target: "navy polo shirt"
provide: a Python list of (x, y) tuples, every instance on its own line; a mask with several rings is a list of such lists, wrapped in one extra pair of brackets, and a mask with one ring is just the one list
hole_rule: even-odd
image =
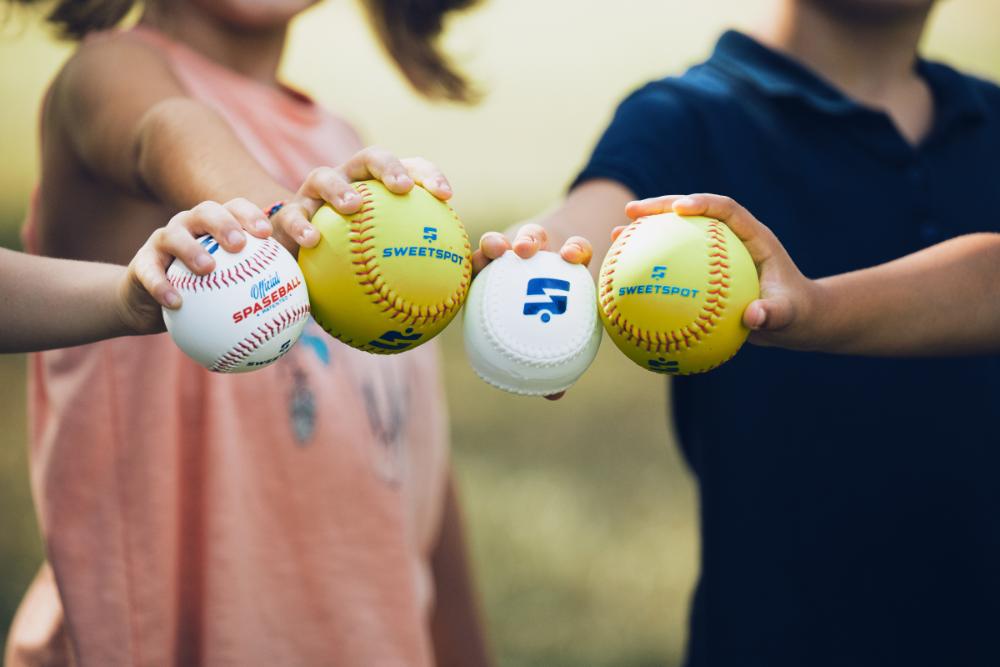
[[(844, 667), (1000, 665), (1000, 391), (998, 358), (873, 359), (780, 351), (747, 345), (733, 360), (713, 372), (672, 381), (672, 412), (684, 454), (699, 484), (703, 545), (700, 581), (693, 601), (688, 659), (691, 666)], [(623, 101), (577, 183), (600, 177), (622, 183), (639, 197), (712, 191), (735, 198), (775, 231), (806, 276), (819, 277), (878, 264), (962, 233), (1000, 230), (1000, 213), (992, 202), (1000, 185), (1000, 88), (941, 65), (920, 60), (916, 67), (934, 92), (935, 116), (932, 131), (917, 148), (908, 144), (884, 113), (863, 107), (799, 64), (737, 32), (723, 35), (710, 59), (681, 76), (650, 83)], [(919, 281), (911, 298), (922, 298)]]

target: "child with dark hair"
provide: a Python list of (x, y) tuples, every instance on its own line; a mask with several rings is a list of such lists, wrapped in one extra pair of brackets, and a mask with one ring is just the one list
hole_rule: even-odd
[[(118, 339), (34, 355), (30, 362), (31, 476), (48, 560), (26, 597), (9, 636), (7, 664), (152, 665), (481, 665), (488, 662), (468, 575), (457, 505), (448, 465), (447, 424), (435, 345), (385, 359), (341, 345), (310, 323), (298, 345), (280, 361), (251, 375), (212, 375), (185, 357), (165, 335)], [(280, 82), (276, 75), (290, 19), (313, 4), (312, 0), (147, 0), (134, 29), (114, 29), (136, 3), (119, 0), (61, 1), (51, 11), (50, 20), (81, 44), (52, 83), (42, 110), (42, 175), (24, 234), (29, 251), (58, 257), (126, 263), (155, 228), (183, 208), (218, 217), (203, 200), (226, 202), (245, 196), (237, 217), (252, 228), (273, 225), (275, 236), (292, 250), (319, 242), (307, 219), (325, 201), (346, 214), (362, 205), (350, 182), (375, 177), (399, 194), (419, 183), (441, 199), (450, 197), (449, 183), (433, 164), (418, 158), (399, 160), (382, 149), (364, 149), (353, 127)], [(434, 45), (445, 13), (468, 2), (419, 2), (420, 21), (399, 20), (417, 10), (414, 3), (386, 0), (367, 4), (381, 37), (416, 89), (431, 96), (464, 99), (469, 88)], [(169, 290), (160, 284), (158, 297), (169, 302)]]
[[(967, 333), (938, 348), (935, 359), (906, 358), (925, 353), (913, 332), (896, 341), (897, 358), (867, 358), (749, 346), (716, 371), (671, 380), (671, 414), (684, 455), (700, 487), (701, 577), (693, 597), (687, 666), (858, 667), (1000, 664), (995, 620), (1000, 618), (1000, 510), (997, 406), (1000, 401), (999, 357), (955, 358), (953, 350), (988, 352), (997, 348)], [(920, 57), (919, 46), (934, 0), (780, 0), (753, 35), (726, 32), (708, 60), (683, 74), (648, 83), (623, 101), (562, 206), (523, 229), (512, 245), (523, 256), (577, 233), (590, 239), (602, 258), (613, 226), (625, 221), (629, 201), (679, 193), (720, 193), (739, 201), (772, 229), (806, 276), (858, 275), (851, 272), (917, 253), (907, 261), (861, 275), (862, 281), (882, 281), (890, 298), (915, 298), (900, 286), (900, 276), (928, 282), (915, 286), (928, 304), (947, 298), (946, 289), (964, 290), (947, 309), (929, 311), (921, 329), (938, 341), (949, 328), (938, 319), (975, 299), (994, 272), (914, 270), (972, 261), (982, 269), (995, 259), (995, 237), (975, 234), (1000, 231), (998, 218), (975, 207), (1000, 184), (1000, 87)], [(870, 336), (819, 345), (822, 350), (887, 354), (886, 322), (873, 316), (871, 294), (827, 314), (828, 334), (842, 331), (842, 317), (872, 328)], [(767, 310), (753, 309), (751, 342), (801, 344), (766, 329)], [(486, 234), (474, 259), (477, 269), (511, 245), (502, 235)], [(565, 258), (584, 262), (591, 253), (586, 242), (573, 238), (562, 251)], [(988, 337), (992, 326), (986, 309), (961, 315)], [(911, 304), (891, 307), (897, 319), (918, 312)]]

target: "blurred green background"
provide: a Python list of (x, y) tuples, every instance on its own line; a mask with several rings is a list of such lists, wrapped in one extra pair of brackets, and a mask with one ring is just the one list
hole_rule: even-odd
[[(688, 601), (697, 572), (697, 506), (693, 483), (677, 452), (665, 413), (666, 388), (660, 379), (629, 364), (607, 342), (591, 372), (560, 403), (514, 398), (482, 384), (466, 365), (459, 332), (454, 327), (444, 335), (455, 456), (477, 572), (493, 645), (503, 666), (618, 666), (677, 665), (683, 651)], [(718, 33), (726, 27), (749, 27), (767, 19), (771, 0), (620, 0), (602, 3), (573, 0), (493, 0), (449, 25), (447, 46), (489, 95), (476, 109), (430, 105), (413, 96), (379, 51), (353, 1), (331, 0), (302, 16), (295, 26), (285, 64), (285, 77), (355, 123), (367, 139), (405, 155), (424, 155), (444, 167), (457, 191), (455, 205), (473, 235), (533, 216), (556, 202), (624, 93), (648, 79), (679, 71), (707, 55)], [(17, 248), (17, 232), (37, 171), (36, 121), (40, 96), (69, 49), (53, 41), (31, 12), (12, 12), (0, 30), (0, 245)], [(0, 355), (0, 641), (42, 554), (33, 513), (26, 463), (24, 357)], [(999, 4), (992, 0), (942, 1), (925, 44), (925, 53), (993, 79), (1000, 78)]]

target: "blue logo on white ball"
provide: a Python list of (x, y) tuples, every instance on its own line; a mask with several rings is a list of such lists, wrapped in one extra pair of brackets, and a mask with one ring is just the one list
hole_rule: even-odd
[[(532, 316), (539, 314), (542, 322), (547, 324), (551, 319), (552, 315), (560, 315), (566, 312), (568, 301), (568, 294), (570, 290), (570, 283), (565, 280), (541, 277), (529, 280), (527, 287), (526, 296), (533, 296), (540, 295), (548, 298), (544, 301), (527, 301), (523, 307), (523, 315)], [(559, 294), (563, 291), (567, 294)]]
[(213, 254), (219, 249), (219, 245), (212, 236), (206, 235), (199, 238), (198, 240), (201, 245), (205, 247), (209, 254)]

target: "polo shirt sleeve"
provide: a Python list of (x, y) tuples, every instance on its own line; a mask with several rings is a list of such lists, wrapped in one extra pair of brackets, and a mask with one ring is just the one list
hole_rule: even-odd
[(571, 189), (591, 179), (607, 179), (615, 181), (630, 189), (638, 199), (669, 194), (687, 194), (695, 181), (693, 175), (699, 171), (700, 124), (691, 102), (680, 88), (671, 85), (668, 80), (648, 84), (629, 95), (618, 107), (610, 124), (604, 132), (585, 167), (573, 182)]

